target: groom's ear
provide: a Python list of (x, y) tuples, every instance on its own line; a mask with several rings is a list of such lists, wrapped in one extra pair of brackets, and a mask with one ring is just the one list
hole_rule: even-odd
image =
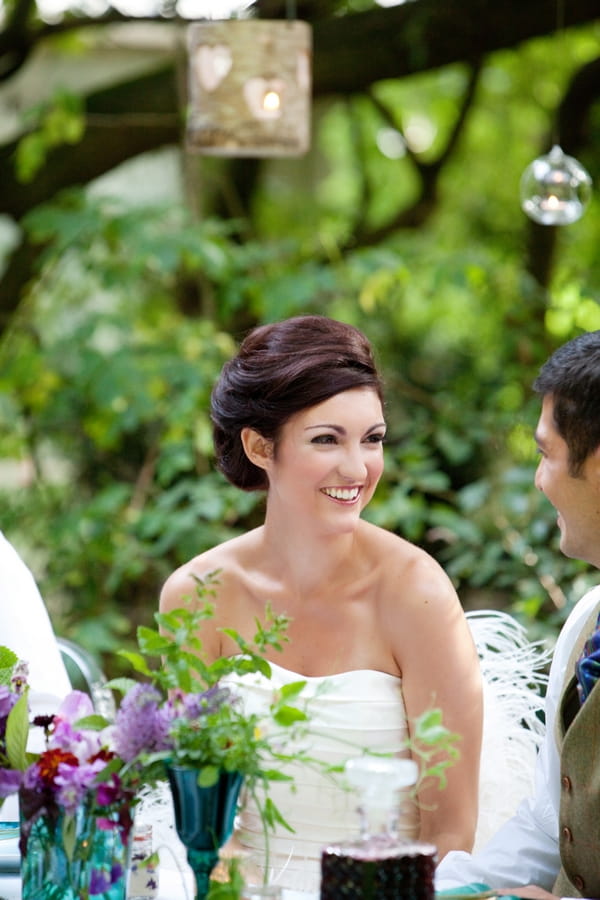
[(244, 427), (241, 432), (241, 439), (243, 448), (249, 460), (258, 467), (263, 469), (267, 469), (274, 455), (273, 451), (274, 447), (272, 439), (266, 438), (257, 431), (248, 427)]

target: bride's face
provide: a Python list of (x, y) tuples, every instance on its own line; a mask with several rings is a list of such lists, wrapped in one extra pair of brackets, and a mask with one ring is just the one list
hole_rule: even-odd
[(371, 498), (383, 471), (383, 440), (386, 428), (381, 403), (376, 392), (369, 388), (356, 388), (342, 392), (317, 405), (297, 413), (283, 426), (267, 468), (269, 479), (269, 502), (279, 502), (289, 507), (290, 515), (332, 516), (352, 524)]

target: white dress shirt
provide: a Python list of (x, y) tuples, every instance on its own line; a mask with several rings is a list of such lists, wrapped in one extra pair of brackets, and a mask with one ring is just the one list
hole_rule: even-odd
[(51, 713), (58, 703), (71, 689), (69, 679), (58, 648), (49, 616), (32, 574), (14, 548), (0, 531), (0, 644), (7, 647), (29, 664), (30, 704), (42, 713), (46, 697), (52, 705)]
[(483, 883), (493, 888), (521, 886), (532, 883), (551, 890), (560, 868), (560, 858), (558, 832), (560, 789), (560, 758), (555, 737), (555, 721), (572, 647), (596, 604), (600, 603), (600, 585), (584, 595), (571, 612), (560, 633), (554, 651), (545, 703), (546, 732), (536, 764), (534, 795), (521, 803), (513, 817), (505, 823), (482, 849), (474, 855), (461, 851), (450, 852), (439, 864), (436, 875), (436, 890), (445, 890), (474, 882)]
[[(55, 637), (49, 616), (33, 576), (15, 549), (0, 531), (0, 645), (7, 647), (28, 664), (29, 668), (28, 682), (30, 687), (29, 698), (30, 716), (55, 713), (61, 701), (72, 689)], [(0, 818), (6, 821), (18, 820), (18, 799), (13, 795), (1, 805)], [(43, 739), (43, 731), (39, 729), (32, 729), (28, 749), (34, 752), (43, 748), (37, 744)]]

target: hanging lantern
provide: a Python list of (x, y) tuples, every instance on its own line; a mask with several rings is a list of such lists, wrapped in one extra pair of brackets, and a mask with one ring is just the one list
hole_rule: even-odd
[(544, 225), (566, 225), (577, 221), (583, 214), (590, 199), (592, 182), (590, 176), (584, 167), (574, 158), (565, 154), (559, 145), (555, 143), (549, 154), (535, 159), (524, 171), (520, 182), (521, 205), (524, 212), (533, 220)]
[(308, 150), (310, 141), (310, 111), (312, 42), (310, 25), (298, 20), (267, 20), (251, 19), (214, 21), (194, 23), (188, 27), (189, 79), (189, 105), (186, 134), (187, 148), (202, 154), (220, 156), (300, 156)]

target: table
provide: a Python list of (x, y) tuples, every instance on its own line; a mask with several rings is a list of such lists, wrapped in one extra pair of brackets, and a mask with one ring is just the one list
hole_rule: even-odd
[[(155, 900), (194, 900), (194, 880), (191, 871), (186, 871), (182, 874), (177, 869), (162, 867), (159, 872), (159, 891)], [(19, 874), (0, 874), (0, 900), (21, 900), (21, 880)], [(285, 890), (282, 893), (282, 900), (319, 900), (318, 894)]]

